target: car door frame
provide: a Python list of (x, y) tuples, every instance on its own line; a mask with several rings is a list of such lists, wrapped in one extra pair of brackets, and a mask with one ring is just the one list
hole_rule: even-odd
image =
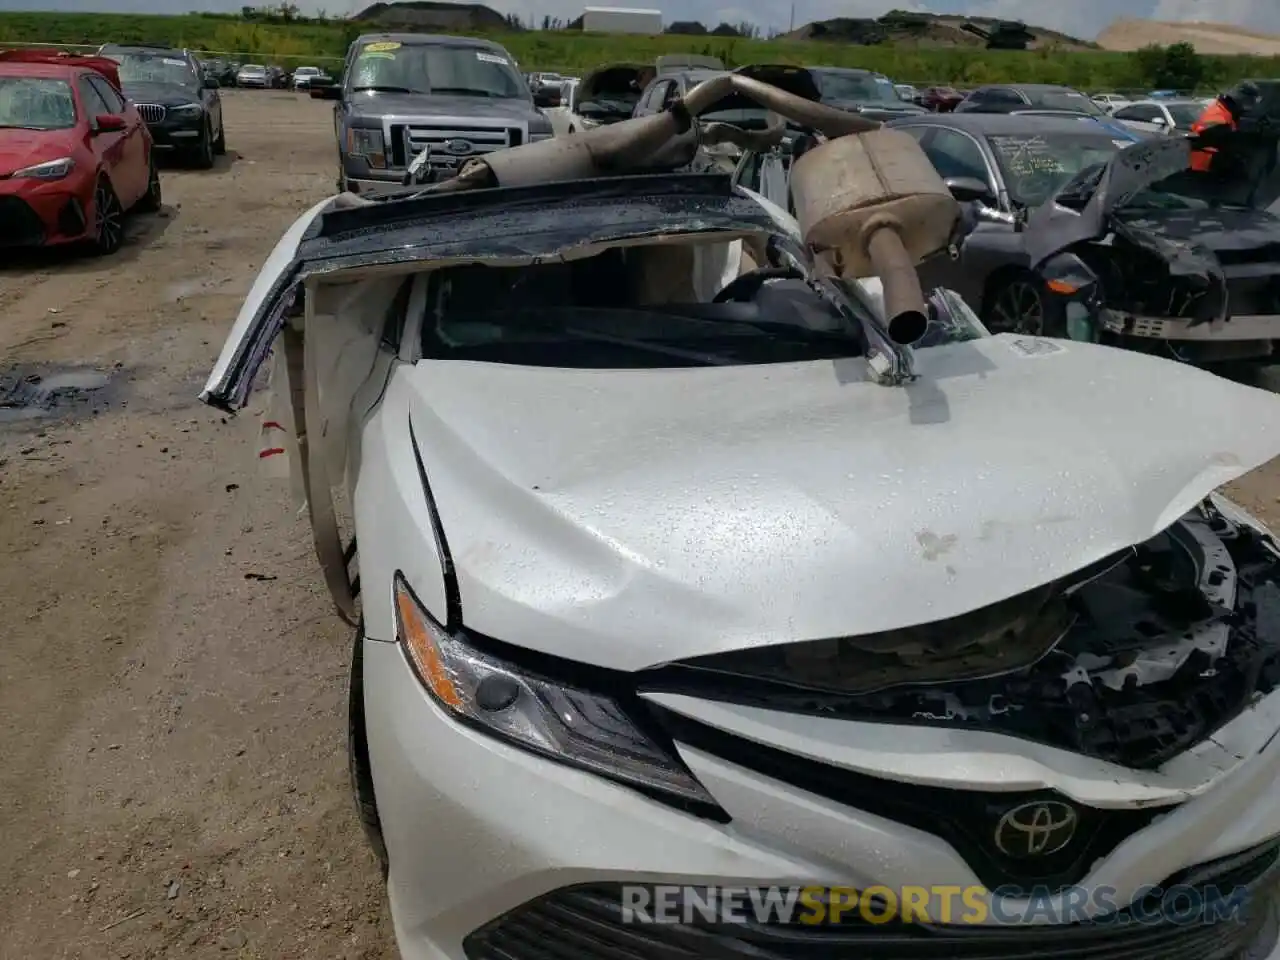
[[(76, 95), (85, 114), (89, 136), (89, 146), (103, 169), (110, 185), (121, 205), (126, 207), (130, 205), (133, 186), (129, 181), (126, 162), (128, 131), (112, 131), (99, 129), (96, 122), (96, 116), (110, 114), (110, 104), (106, 102), (91, 81), (87, 71), (76, 76)], [(103, 111), (96, 110), (93, 105), (95, 101), (101, 104)]]
[(137, 175), (129, 180), (129, 190), (122, 189), (123, 177), (114, 178), (113, 183), (122, 204), (127, 208), (138, 202), (150, 187), (150, 156), (149, 139), (145, 124), (136, 110), (130, 111), (127, 99), (102, 76), (92, 73), (83, 74), (85, 79), (98, 93), (108, 108), (112, 107), (114, 101), (119, 101), (120, 108), (109, 113), (123, 117), (128, 127), (123, 132), (124, 152), (120, 167)]
[[(959, 256), (953, 260), (948, 254), (941, 254), (919, 266), (922, 284), (929, 289), (942, 287), (955, 291), (978, 314), (981, 310), (981, 303), (990, 269), (976, 269), (975, 255), (968, 250), (969, 239), (960, 244)], [(928, 156), (928, 144), (942, 132), (961, 135), (969, 139), (977, 149), (987, 172), (987, 183), (993, 190), (996, 203), (995, 208), (1004, 213), (1011, 212), (1011, 205), (1004, 178), (982, 138), (958, 127), (943, 123), (895, 123), (894, 127), (915, 136), (914, 131), (921, 131), (917, 141)], [(1002, 224), (980, 223), (974, 232), (976, 234), (1009, 229)]]

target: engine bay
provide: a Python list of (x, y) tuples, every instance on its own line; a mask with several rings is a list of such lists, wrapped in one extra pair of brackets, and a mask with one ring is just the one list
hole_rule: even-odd
[(661, 689), (770, 709), (855, 720), (969, 728), (1009, 734), (1135, 769), (1153, 769), (1200, 743), (1280, 684), (1280, 551), (1271, 539), (1209, 500), (1162, 533), (1071, 578), (951, 621), (866, 637), (805, 643), (687, 661), (664, 674)]

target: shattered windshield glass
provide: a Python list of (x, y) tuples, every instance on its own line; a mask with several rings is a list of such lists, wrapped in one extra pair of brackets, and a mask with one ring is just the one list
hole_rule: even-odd
[(987, 138), (1005, 181), (1011, 199), (1022, 207), (1035, 207), (1047, 202), (1065, 185), (1083, 170), (1108, 161), (1126, 142), (1096, 132), (993, 135)]

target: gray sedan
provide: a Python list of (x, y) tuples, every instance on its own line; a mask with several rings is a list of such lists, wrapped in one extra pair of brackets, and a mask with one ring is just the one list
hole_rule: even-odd
[[(916, 137), (927, 156), (959, 199), (976, 201), (1004, 215), (1009, 220), (1050, 200), (1060, 188), (1084, 168), (1103, 162), (1140, 136), (1113, 125), (1076, 117), (1065, 118), (1002, 114), (969, 113), (965, 114), (933, 114), (896, 121), (889, 124)], [(941, 286), (956, 290), (993, 330), (1056, 334), (1045, 302), (1043, 282), (1032, 275), (1022, 235), (1012, 223), (983, 221), (966, 239), (956, 260), (942, 255), (920, 266), (921, 279), (926, 288)]]

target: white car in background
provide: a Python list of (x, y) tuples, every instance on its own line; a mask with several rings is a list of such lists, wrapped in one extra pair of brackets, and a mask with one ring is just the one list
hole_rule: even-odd
[(264, 88), (269, 86), (268, 74), (265, 65), (253, 64), (246, 64), (239, 69), (236, 76), (236, 83), (237, 87)]
[(300, 66), (294, 72), (292, 78), (292, 86), (295, 91), (300, 90), (309, 89), (313, 80), (323, 79), (327, 76), (320, 68), (312, 66)]
[[(399, 956), (409, 960), (811, 957), (1275, 958), (1280, 835), (1280, 550), (1271, 534), (1215, 491), (1280, 453), (1280, 397), (1160, 358), (1084, 343), (988, 332), (953, 293), (931, 293), (915, 347), (886, 348), (885, 293), (876, 279), (836, 285), (814, 267), (797, 220), (756, 194), (720, 179), (668, 172), (367, 200), (348, 194), (319, 203), (287, 230), (254, 283), (201, 397), (229, 414), (244, 407), (261, 366), (272, 358), (272, 402), (261, 423), (262, 463), (289, 463), (336, 608), (354, 626), (348, 740), (360, 818), (384, 863)], [(964, 894), (954, 920), (917, 924), (702, 923), (697, 900), (675, 903), (669, 923), (636, 923), (625, 908), (681, 898), (688, 883), (736, 889), (740, 905), (787, 884), (922, 891), (921, 916), (952, 918), (950, 892)], [(1157, 885), (1245, 891), (1227, 918), (1181, 923)]]
[(1172, 99), (1164, 99), (1139, 101), (1118, 109), (1112, 114), (1112, 118), (1137, 131), (1154, 134), (1177, 135), (1190, 135), (1191, 127), (1204, 111), (1205, 105), (1201, 99)]
[(1113, 112), (1117, 109), (1126, 106), (1132, 102), (1132, 99), (1115, 93), (1102, 93), (1093, 95), (1090, 99), (1105, 110), (1109, 112)]

